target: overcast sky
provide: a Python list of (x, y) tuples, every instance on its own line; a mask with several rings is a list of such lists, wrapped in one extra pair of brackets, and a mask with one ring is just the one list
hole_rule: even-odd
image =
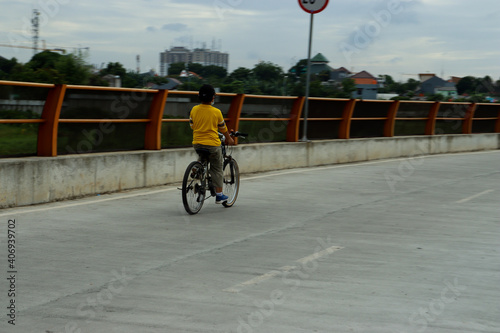
[[(159, 53), (173, 46), (202, 47), (213, 48), (230, 54), (229, 71), (242, 67), (251, 68), (260, 61), (268, 61), (279, 65), (286, 71), (299, 60), (307, 57), (310, 14), (304, 13), (296, 0), (139, 0), (132, 1), (103, 0), (0, 0), (0, 44), (32, 46), (30, 19), (34, 8), (40, 10), (40, 47), (44, 39), (48, 47), (64, 47), (71, 51), (78, 47), (89, 48), (87, 62), (95, 64), (119, 62), (129, 69), (136, 69), (136, 55), (141, 57), (141, 73), (151, 69), (159, 71)], [(365, 70), (374, 75), (389, 74), (396, 80), (406, 81), (412, 74), (431, 72), (443, 77), (472, 75), (478, 77), (489, 75), (495, 80), (500, 79), (500, 2), (495, 0), (331, 0), (324, 11), (314, 15), (314, 24), (312, 56), (320, 52), (330, 61), (329, 65), (335, 68), (343, 66), (353, 71)], [(16, 57), (20, 62), (27, 62), (33, 54), (33, 50), (0, 46), (0, 55), (6, 58)]]

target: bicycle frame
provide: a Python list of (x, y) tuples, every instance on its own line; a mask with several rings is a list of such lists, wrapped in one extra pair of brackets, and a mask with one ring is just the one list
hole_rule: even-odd
[[(210, 153), (209, 149), (200, 148), (196, 149), (199, 157), (198, 161), (194, 161), (189, 164), (184, 175), (182, 187), (183, 204), (187, 212), (192, 215), (198, 213), (201, 209), (205, 200), (212, 197), (216, 196), (216, 190), (212, 182), (210, 171)], [(239, 188), (239, 168), (237, 162), (232, 158), (230, 149), (226, 147), (225, 140), (221, 136), (221, 147), (223, 159), (222, 172), (223, 170), (223, 190), (228, 192), (227, 200), (220, 202), (223, 206), (227, 208), (233, 206), (238, 194)], [(230, 134), (235, 137), (239, 136), (243, 137), (247, 135), (237, 132)], [(209, 190), (210, 196), (206, 195)]]

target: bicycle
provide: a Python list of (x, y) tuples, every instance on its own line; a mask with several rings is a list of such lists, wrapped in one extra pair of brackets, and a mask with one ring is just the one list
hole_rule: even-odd
[[(182, 188), (182, 197), (185, 210), (191, 215), (197, 214), (201, 209), (205, 200), (215, 196), (216, 192), (209, 171), (209, 158), (210, 152), (206, 149), (195, 149), (199, 156), (199, 160), (191, 162), (188, 166), (183, 177)], [(240, 179), (239, 172), (239, 168), (236, 160), (232, 158), (230, 149), (226, 148), (224, 136), (219, 133), (221, 140), (221, 146), (223, 158), (223, 193), (228, 196), (228, 200), (222, 203), (224, 207), (228, 208), (233, 206), (238, 196)], [(244, 133), (236, 132), (230, 132), (231, 137), (239, 137), (243, 139), (248, 135)], [(207, 193), (210, 194), (207, 198)]]

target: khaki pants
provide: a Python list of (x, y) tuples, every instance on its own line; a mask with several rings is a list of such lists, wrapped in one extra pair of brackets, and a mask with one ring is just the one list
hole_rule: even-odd
[(223, 186), (223, 160), (222, 151), (220, 146), (209, 146), (196, 144), (193, 145), (194, 149), (203, 148), (208, 149), (210, 152), (209, 160), (210, 164), (210, 170), (209, 170), (212, 180), (214, 186), (222, 188)]

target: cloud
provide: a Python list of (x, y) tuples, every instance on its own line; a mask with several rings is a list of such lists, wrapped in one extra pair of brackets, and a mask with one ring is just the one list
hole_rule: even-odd
[(188, 26), (184, 24), (180, 23), (174, 23), (170, 24), (166, 24), (161, 27), (162, 30), (172, 31), (179, 32), (188, 30)]
[(395, 64), (399, 63), (403, 61), (403, 58), (401, 57), (395, 57), (391, 59), (390, 58), (389, 63), (394, 64)]
[[(96, 63), (120, 61), (127, 68), (136, 68), (136, 54), (141, 54), (142, 67), (159, 68), (158, 54), (172, 46), (196, 47), (201, 44), (211, 45), (211, 41), (222, 41), (223, 51), (230, 54), (229, 71), (241, 66), (251, 68), (260, 60), (273, 62), (287, 69), (298, 60), (307, 57), (309, 15), (302, 11), (297, 1), (274, 0), (270, 6), (268, 1), (234, 0), (153, 0), (130, 1), (108, 0), (106, 7), (96, 11), (102, 3), (96, 0), (76, 1), (50, 1), (60, 4), (40, 27), (40, 40), (45, 40), (47, 45), (71, 49), (75, 47), (90, 47), (89, 62)], [(480, 5), (471, 1), (458, 4), (456, 0), (351, 0), (347, 1), (331, 1), (324, 11), (314, 16), (313, 55), (320, 52), (328, 58), (332, 67), (350, 66), (376, 74), (418, 73), (429, 70), (438, 73), (445, 64), (447, 73), (459, 76), (463, 73), (478, 76), (490, 75), (497, 79), (500, 74), (499, 57), (500, 33), (498, 0), (482, 0)], [(34, 0), (0, 1), (0, 7), (8, 6), (9, 11), (0, 11), (0, 44), (32, 45), (31, 21)], [(15, 57), (22, 62), (28, 62), (33, 53), (30, 49), (1, 47), (0, 54), (8, 58)], [(349, 45), (351, 64), (347, 60), (341, 44)]]
[(173, 23), (169, 24), (165, 24), (160, 27), (162, 28), (159, 28), (155, 26), (150, 26), (146, 27), (146, 31), (149, 32), (154, 33), (160, 30), (164, 31), (181, 32), (189, 30), (187, 25), (186, 24), (178, 23)]

